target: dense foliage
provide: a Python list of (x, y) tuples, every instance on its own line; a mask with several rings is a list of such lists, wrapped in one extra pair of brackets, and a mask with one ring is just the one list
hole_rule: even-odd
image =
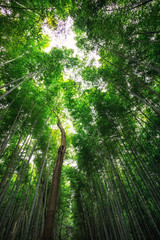
[[(44, 0), (12, 0), (8, 1), (2, 0), (0, 4), (1, 65), (0, 84), (0, 202), (0, 239), (22, 240), (39, 240), (43, 232), (51, 183), (52, 175), (56, 160), (61, 137), (60, 130), (56, 127), (58, 114), (65, 129), (67, 138), (67, 146), (65, 158), (62, 170), (53, 236), (53, 240), (120, 240), (151, 239), (156, 240), (160, 238), (160, 180), (159, 176), (160, 162), (160, 103), (160, 2), (155, 0), (130, 1), (126, 0), (78, 0), (74, 1), (70, 0), (54, 1)], [(50, 43), (50, 38), (43, 33), (44, 24), (60, 33), (63, 29), (58, 29), (58, 22), (65, 23), (68, 17), (73, 18), (73, 29), (76, 35), (76, 45), (85, 56), (83, 60), (70, 49), (53, 47), (49, 53), (44, 52)], [(94, 59), (88, 61), (89, 56), (95, 51), (99, 56), (99, 65), (95, 64)], [(73, 76), (66, 77), (65, 70), (76, 72)]]

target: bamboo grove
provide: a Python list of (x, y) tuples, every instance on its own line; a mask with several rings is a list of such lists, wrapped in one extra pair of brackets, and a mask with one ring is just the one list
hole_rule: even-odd
[[(160, 164), (160, 56), (160, 0), (114, 0), (63, 0), (59, 1), (43, 0), (9, 0), (0, 0), (1, 67), (0, 90), (0, 240), (7, 240), (134, 240), (138, 239), (147, 240), (160, 240), (160, 180), (159, 176)], [(75, 55), (73, 49), (53, 47), (48, 54), (45, 50), (50, 44), (50, 37), (42, 33), (44, 25), (60, 34), (64, 33), (65, 23), (69, 17), (73, 20), (73, 29), (77, 46), (84, 56)], [(88, 60), (95, 50), (100, 59), (97, 66), (93, 59)], [(59, 22), (63, 26), (59, 30)], [(74, 73), (66, 75), (66, 71)]]

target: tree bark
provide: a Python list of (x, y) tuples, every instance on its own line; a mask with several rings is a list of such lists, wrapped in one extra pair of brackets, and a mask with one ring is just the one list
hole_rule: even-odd
[(52, 178), (52, 182), (51, 187), (49, 200), (47, 213), (46, 215), (44, 228), (41, 240), (50, 240), (52, 239), (54, 223), (55, 218), (57, 201), (58, 197), (59, 186), (61, 173), (62, 166), (66, 148), (66, 134), (64, 129), (61, 123), (59, 117), (58, 119), (58, 124), (57, 124), (61, 132), (61, 144), (59, 148), (58, 153), (57, 161), (55, 166), (54, 173)]

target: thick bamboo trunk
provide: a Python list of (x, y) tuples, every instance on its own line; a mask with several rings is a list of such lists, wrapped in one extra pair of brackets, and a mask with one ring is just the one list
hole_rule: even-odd
[(57, 203), (59, 186), (61, 173), (62, 166), (66, 148), (66, 136), (65, 131), (59, 119), (58, 121), (58, 126), (61, 132), (61, 144), (58, 151), (58, 155), (56, 165), (54, 170), (54, 174), (53, 174), (51, 187), (49, 200), (47, 213), (46, 215), (44, 228), (42, 238), (41, 236), (41, 240), (50, 240), (52, 239), (54, 223), (56, 211), (56, 207)]

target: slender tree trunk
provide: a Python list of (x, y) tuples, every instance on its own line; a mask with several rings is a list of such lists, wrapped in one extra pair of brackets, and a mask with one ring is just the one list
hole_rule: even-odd
[(57, 124), (61, 132), (61, 144), (58, 151), (58, 155), (56, 165), (54, 170), (54, 174), (53, 174), (51, 187), (49, 200), (47, 213), (46, 216), (43, 234), (41, 238), (41, 240), (50, 240), (52, 239), (54, 223), (55, 220), (56, 208), (58, 196), (59, 187), (61, 172), (62, 166), (66, 148), (66, 134), (64, 129), (58, 117), (58, 124)]
[(142, 43), (141, 44), (145, 43), (146, 45), (146, 43), (153, 44), (159, 44), (160, 42), (160, 41), (147, 41), (143, 40), (139, 39), (141, 40), (137, 39), (132, 42)]
[[(123, 59), (127, 59), (136, 63), (139, 64), (139, 65), (145, 67), (143, 68), (148, 68), (157, 72), (160, 73), (160, 69), (153, 66), (147, 63), (143, 62), (139, 60), (134, 56), (133, 57), (129, 56), (125, 56), (125, 55), (116, 51), (109, 49), (107, 49), (107, 50), (116, 55), (123, 58)], [(102, 46), (101, 46), (102, 48), (104, 47)]]
[(154, 0), (150, 0), (144, 1), (143, 0), (139, 2), (132, 5), (132, 3), (130, 3), (126, 6), (122, 7), (115, 9), (117, 8), (110, 9), (112, 10), (108, 9), (106, 11), (108, 12), (112, 12), (124, 10), (131, 10), (137, 8), (150, 2)]
[(0, 121), (2, 121), (5, 116), (5, 115), (11, 106), (14, 102), (16, 98), (18, 97), (19, 93), (20, 92), (18, 92), (15, 98), (15, 99), (13, 99), (11, 103), (8, 104), (0, 116)]
[(22, 57), (23, 56), (24, 56), (25, 53), (22, 53), (24, 54), (20, 55), (17, 57), (13, 59), (12, 59), (0, 64), (0, 66), (2, 66), (9, 63), (14, 61)]
[(109, 61), (105, 59), (104, 60), (116, 68), (120, 70), (119, 71), (129, 76), (139, 84), (150, 91), (151, 92), (159, 97), (160, 97), (160, 94), (156, 92), (149, 87), (144, 83), (141, 81), (136, 77), (127, 72), (123, 69), (114, 64)]
[[(41, 8), (32, 8), (34, 9), (25, 7), (19, 7), (8, 5), (9, 6), (5, 5), (0, 5), (0, 7), (10, 9), (14, 9), (25, 10), (29, 10), (27, 11), (32, 10), (37, 10)], [(44, 8), (43, 7), (43, 9), (44, 9)]]
[(147, 34), (151, 34), (160, 33), (160, 30), (156, 31), (152, 31), (148, 32), (150, 31), (146, 32), (139, 32), (134, 34), (134, 35)]
[(29, 75), (22, 81), (12, 88), (4, 93), (4, 94), (0, 96), (0, 100), (1, 100), (10, 93), (18, 87), (27, 80), (29, 79), (37, 73), (38, 73), (42, 70), (35, 72), (31, 75)]
[[(159, 115), (160, 115), (160, 110), (158, 108), (153, 105), (148, 101), (140, 97), (136, 94), (131, 91), (129, 91), (127, 92), (134, 96), (139, 100), (147, 105), (151, 108)], [(119, 87), (125, 91), (127, 90), (121, 86), (117, 84), (118, 86)], [(115, 85), (114, 81), (113, 84)]]
[[(122, 95), (123, 96), (136, 108), (134, 112), (138, 111), (136, 110), (140, 111), (141, 114), (145, 116), (145, 118), (149, 120), (152, 124), (153, 125), (154, 125), (157, 130), (158, 128), (158, 131), (160, 131), (160, 127), (156, 124), (155, 123), (155, 122), (150, 119), (141, 109), (140, 106), (139, 108), (137, 104), (136, 107), (134, 103), (130, 98), (129, 100), (129, 96), (128, 98), (124, 93), (125, 92), (119, 89), (119, 91)], [(133, 113), (133, 110), (132, 111)]]
[[(11, 240), (15, 240), (15, 239), (20, 227), (22, 226), (20, 226), (24, 221), (24, 219), (26, 206), (31, 195), (33, 188), (35, 181), (36, 183), (37, 178), (35, 178), (33, 183), (32, 185), (28, 187), (26, 196), (24, 193), (22, 193), (23, 197), (23, 206), (20, 211), (20, 214), (17, 214), (18, 218), (17, 216), (16, 222), (15, 220), (16, 226), (15, 224), (12, 226), (13, 230), (11, 231), (10, 238)], [(31, 184), (31, 177), (30, 180), (29, 184)], [(25, 191), (26, 193), (26, 188)], [(21, 231), (22, 233), (22, 230)]]
[(20, 143), (22, 137), (26, 126), (27, 126), (28, 121), (31, 114), (35, 106), (35, 105), (34, 103), (33, 107), (29, 113), (28, 117), (27, 115), (28, 118), (23, 128), (18, 141), (12, 155), (8, 166), (0, 183), (0, 187), (1, 187), (7, 176), (8, 172), (9, 169), (13, 162), (14, 158), (15, 155)]
[[(44, 160), (42, 160), (42, 164), (40, 172), (39, 179), (36, 190), (35, 195), (33, 202), (31, 211), (28, 224), (25, 235), (25, 237), (23, 238), (27, 239), (27, 237), (29, 230), (33, 214), (33, 213), (35, 206), (38, 193), (41, 180), (43, 171), (46, 161), (46, 159), (47, 155), (50, 142), (51, 134), (49, 140), (47, 147), (47, 149), (45, 155)], [(42, 195), (41, 191), (39, 194)]]
[[(5, 225), (8, 219), (7, 220), (6, 213), (8, 214), (9, 213), (11, 208), (13, 205), (13, 203), (15, 200), (18, 190), (27, 168), (28, 168), (30, 160), (37, 145), (42, 134), (49, 119), (52, 112), (51, 110), (51, 112), (43, 127), (43, 129), (42, 129), (40, 134), (36, 142), (33, 147), (31, 152), (28, 158), (28, 161), (22, 170), (17, 177), (11, 191), (10, 198), (10, 200), (5, 207), (4, 212), (2, 216), (2, 220), (1, 218), (2, 223), (1, 226), (2, 224), (2, 229), (5, 228)], [(32, 172), (31, 175), (32, 177)], [(2, 233), (3, 235), (3, 232)]]
[(3, 85), (3, 86), (0, 87), (0, 89), (5, 88), (16, 82), (17, 82), (25, 78), (27, 78), (27, 80), (30, 76), (31, 78), (34, 73), (29, 73), (31, 74), (28, 74), (22, 77), (12, 81), (8, 83)]

